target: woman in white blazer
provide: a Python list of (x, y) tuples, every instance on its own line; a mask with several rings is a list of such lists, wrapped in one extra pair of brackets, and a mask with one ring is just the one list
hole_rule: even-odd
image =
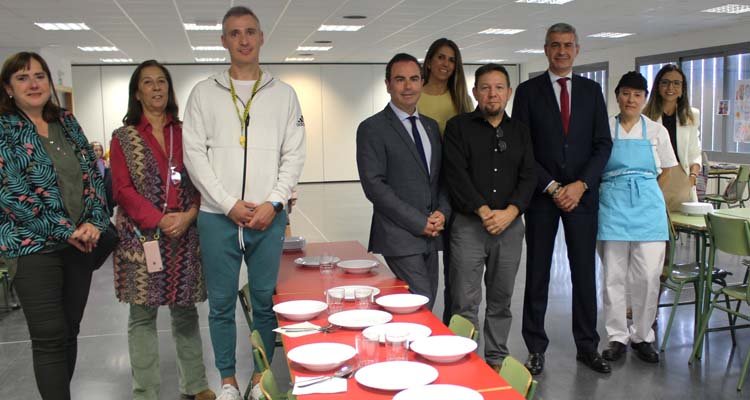
[(643, 113), (651, 119), (665, 126), (668, 130), (672, 146), (681, 168), (688, 177), (692, 187), (692, 200), (697, 202), (697, 196), (695, 188), (696, 180), (701, 168), (701, 147), (699, 126), (700, 122), (700, 114), (698, 109), (690, 107), (688, 97), (688, 83), (682, 70), (674, 64), (666, 64), (657, 74), (653, 83), (650, 97)]

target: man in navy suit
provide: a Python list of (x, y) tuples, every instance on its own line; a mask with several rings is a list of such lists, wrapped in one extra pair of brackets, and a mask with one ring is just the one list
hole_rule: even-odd
[(391, 99), (384, 109), (362, 122), (357, 129), (357, 163), (361, 184), (366, 196), (373, 203), (373, 214), (370, 233), (369, 250), (383, 255), (395, 275), (408, 283), (411, 292), (429, 297), (428, 307), (432, 309), (437, 291), (439, 275), (438, 251), (442, 249), (442, 232), (450, 212), (449, 198), (446, 190), (442, 187), (440, 176), (442, 149), (438, 126), (434, 120), (418, 113), (416, 106), (421, 93), (423, 79), (420, 66), (416, 58), (408, 54), (400, 53), (393, 57), (386, 67), (386, 87)]
[(526, 214), (527, 263), (522, 332), (529, 354), (526, 366), (535, 376), (543, 371), (545, 354), (549, 341), (544, 326), (553, 249), (560, 219), (562, 219), (568, 252), (572, 285), (572, 325), (578, 360), (597, 372), (610, 373), (611, 367), (598, 352), (596, 279), (595, 270), (595, 249), (597, 233), (598, 195), (600, 177), (609, 157), (612, 145), (606, 107), (600, 85), (593, 81), (572, 74), (573, 63), (580, 49), (575, 28), (568, 24), (559, 23), (548, 28), (544, 48), (549, 64), (548, 71), (519, 85), (514, 102), (513, 118), (525, 123), (530, 129), (537, 166), (537, 186)]

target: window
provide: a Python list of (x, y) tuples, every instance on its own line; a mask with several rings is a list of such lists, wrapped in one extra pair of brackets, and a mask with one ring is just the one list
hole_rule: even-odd
[(686, 76), (688, 84), (688, 99), (691, 106), (701, 111), (701, 121), (699, 121), (702, 134), (701, 142), (703, 150), (721, 152), (722, 148), (722, 132), (725, 132), (723, 117), (716, 115), (719, 100), (723, 99), (724, 63), (724, 57), (710, 57), (681, 61), (681, 67)]
[[(735, 140), (736, 107), (737, 101), (735, 94), (738, 88), (738, 81), (750, 79), (750, 42), (636, 58), (636, 64), (640, 72), (651, 82), (660, 68), (667, 63), (679, 64), (685, 74), (689, 90), (688, 94), (690, 105), (700, 110), (701, 114), (700, 126), (702, 147), (712, 160), (740, 163), (747, 163), (747, 156), (750, 151), (750, 143)], [(718, 111), (721, 100), (728, 100), (728, 115), (719, 115)]]
[(595, 81), (600, 84), (604, 98), (606, 103), (608, 96), (607, 97), (608, 83), (608, 61), (603, 63), (590, 64), (578, 66), (574, 66), (573, 71), (576, 74)]
[(727, 69), (726, 67), (727, 81), (726, 94), (722, 99), (729, 100), (729, 113), (726, 117), (717, 116), (717, 118), (723, 118), (726, 125), (724, 131), (727, 132), (726, 139), (726, 148), (728, 153), (750, 153), (750, 143), (735, 141), (735, 118), (737, 110), (735, 101), (738, 81), (750, 79), (750, 52), (743, 54), (737, 54), (727, 57)]

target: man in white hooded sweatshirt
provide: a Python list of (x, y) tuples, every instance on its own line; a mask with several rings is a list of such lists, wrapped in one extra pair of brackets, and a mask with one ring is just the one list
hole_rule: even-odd
[(202, 195), (198, 224), (204, 272), (209, 298), (209, 325), (216, 366), (222, 378), (221, 400), (241, 400), (235, 374), (236, 330), (235, 311), (241, 264), (244, 257), (248, 270), (254, 326), (260, 333), (270, 359), (273, 355), (276, 321), (272, 308), (272, 296), (276, 284), (287, 216), (284, 206), (288, 201), (302, 171), (305, 155), (305, 138), (304, 121), (296, 94), (292, 88), (260, 68), (259, 55), (264, 36), (257, 17), (249, 8), (239, 6), (229, 9), (223, 19), (222, 45), (230, 52), (231, 64), (229, 69), (200, 82), (194, 87), (187, 104), (184, 118), (183, 135), (185, 164), (195, 185)]

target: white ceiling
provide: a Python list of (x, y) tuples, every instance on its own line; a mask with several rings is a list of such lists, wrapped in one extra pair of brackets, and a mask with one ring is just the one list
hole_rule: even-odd
[[(259, 15), (265, 35), (265, 44), (261, 53), (261, 62), (283, 62), (286, 57), (298, 56), (297, 45), (313, 45), (315, 40), (333, 40), (333, 49), (327, 52), (315, 52), (315, 62), (384, 62), (397, 52), (408, 52), (421, 59), (432, 41), (440, 37), (452, 38), (461, 47), (465, 63), (477, 62), (482, 59), (504, 59), (509, 63), (521, 63), (540, 56), (514, 53), (518, 49), (542, 47), (545, 29), (554, 22), (565, 21), (576, 26), (584, 49), (589, 50), (647, 41), (681, 33), (750, 22), (750, 13), (735, 15), (701, 13), (700, 10), (731, 3), (749, 4), (747, 0), (578, 0), (559, 6), (520, 4), (512, 0), (265, 0), (250, 1), (229, 0), (0, 0), (0, 48), (37, 49), (49, 46), (61, 48), (74, 64), (101, 63), (99, 58), (131, 58), (136, 62), (152, 58), (171, 63), (195, 63), (194, 57), (228, 57), (225, 51), (192, 51), (191, 46), (220, 45), (220, 32), (184, 31), (183, 22), (220, 22), (224, 12), (232, 5), (248, 5)], [(44, 31), (33, 22), (85, 22), (91, 31)], [(365, 24), (359, 32), (317, 32), (320, 24)], [(519, 28), (527, 31), (511, 36), (481, 35), (476, 33), (489, 28)], [(603, 31), (631, 32), (637, 35), (619, 39), (593, 39), (585, 36)], [(85, 53), (76, 46), (116, 46), (120, 52)], [(346, 20), (341, 17), (354, 14), (368, 16), (363, 20)]]

